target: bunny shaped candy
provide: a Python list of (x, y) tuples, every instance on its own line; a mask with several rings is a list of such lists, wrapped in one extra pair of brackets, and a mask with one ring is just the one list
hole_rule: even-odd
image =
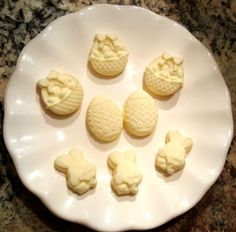
[(173, 130), (171, 130), (167, 133), (166, 138), (166, 144), (159, 151), (156, 158), (156, 168), (168, 175), (172, 175), (173, 174), (184, 167), (185, 163), (185, 159), (187, 155), (187, 151), (188, 153), (191, 149), (193, 143), (191, 138), (184, 137), (184, 136), (179, 133), (180, 132)]
[(79, 194), (80, 195), (88, 191), (96, 186), (96, 167), (89, 162), (85, 159), (84, 158), (82, 152), (78, 149), (71, 149), (68, 154), (64, 154), (57, 157), (54, 163), (55, 168), (59, 171), (65, 173), (67, 181), (67, 186), (74, 192)]
[(107, 161), (109, 166), (113, 173), (112, 174), (111, 186), (117, 195), (132, 195), (136, 194), (138, 190), (138, 186), (142, 179), (142, 175), (137, 166), (135, 163), (136, 159), (136, 156), (134, 152), (129, 150), (130, 151), (122, 152), (112, 152), (109, 156)]

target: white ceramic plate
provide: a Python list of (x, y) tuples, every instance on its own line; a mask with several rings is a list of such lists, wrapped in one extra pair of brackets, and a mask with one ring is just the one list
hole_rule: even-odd
[[(102, 5), (94, 5), (76, 13), (67, 15), (54, 21), (24, 48), (18, 60), (17, 66), (8, 84), (5, 97), (4, 139), (15, 164), (18, 173), (25, 186), (38, 196), (52, 212), (64, 219), (86, 225), (95, 229), (104, 230), (148, 229), (162, 224), (193, 207), (201, 198), (218, 177), (223, 167), (232, 136), (233, 125), (229, 93), (218, 67), (209, 51), (184, 28), (175, 22), (139, 7)], [(115, 99), (120, 107), (131, 92), (137, 89), (142, 89), (142, 78), (145, 66), (164, 51), (184, 59), (185, 80), (183, 89), (167, 100), (156, 100), (159, 110), (159, 121), (155, 132), (150, 136), (144, 139), (133, 139), (123, 131), (119, 139), (109, 144), (100, 144), (94, 141), (88, 134), (85, 123), (85, 115), (88, 104), (95, 95), (103, 94)], [(84, 97), (81, 110), (69, 118), (63, 119), (52, 118), (42, 109), (36, 90), (36, 82), (47, 75), (53, 69), (71, 74), (78, 78), (84, 89)], [(87, 60), (93, 37), (96, 32), (114, 32), (122, 39), (127, 46), (130, 54), (127, 68), (122, 75), (114, 79), (104, 80), (94, 77), (87, 68)], [(71, 147), (78, 147), (82, 149), (87, 158), (97, 166), (97, 188), (82, 196), (78, 196), (67, 189), (64, 176), (54, 170), (53, 163), (56, 156), (68, 151)], [(137, 162), (143, 174), (143, 179), (138, 194), (134, 197), (116, 197), (112, 192), (110, 186), (110, 175), (106, 163), (107, 157), (111, 151), (131, 149), (137, 151)], [(193, 139), (194, 145), (183, 170), (168, 178), (164, 177), (155, 170), (154, 166), (155, 156), (159, 147), (164, 144), (164, 137), (167, 131), (175, 128)]]

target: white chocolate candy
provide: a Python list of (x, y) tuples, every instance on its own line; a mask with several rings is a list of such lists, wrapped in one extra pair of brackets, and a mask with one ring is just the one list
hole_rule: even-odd
[(166, 145), (159, 150), (158, 155), (156, 159), (156, 167), (160, 169), (164, 172), (170, 175), (171, 175), (184, 167), (185, 163), (185, 152), (184, 147), (177, 142), (167, 142)]
[(96, 180), (96, 167), (85, 159), (84, 159), (83, 155), (81, 151), (77, 149), (73, 149), (67, 154), (61, 155), (57, 157), (54, 163), (54, 167), (59, 171), (65, 173), (68, 187), (74, 192), (78, 193), (80, 195), (87, 192), (88, 191), (96, 186), (97, 181)]
[(144, 91), (135, 91), (128, 97), (125, 103), (123, 108), (124, 122), (126, 128), (129, 132), (130, 134), (141, 137), (146, 136), (152, 133), (156, 126), (158, 118), (158, 113), (156, 105), (154, 100), (149, 94)]
[(41, 97), (46, 108), (56, 114), (61, 115), (65, 115), (70, 114), (76, 111), (80, 107), (83, 97), (83, 90), (79, 82), (75, 78), (68, 74), (60, 73), (55, 71), (51, 71), (47, 77), (47, 78), (39, 80), (37, 84), (41, 91)]
[(122, 113), (118, 106), (115, 103), (115, 102), (110, 99), (106, 97), (100, 96), (96, 96), (98, 97), (93, 98), (88, 107), (86, 119), (88, 127), (90, 131), (97, 139), (102, 141), (107, 142), (111, 141), (117, 138), (120, 134), (122, 130), (123, 126), (123, 118)]
[(126, 65), (128, 60), (128, 53), (127, 49), (123, 44), (118, 38), (117, 36), (112, 34), (104, 35), (100, 34), (96, 34), (94, 40), (94, 42), (92, 48), (90, 52), (89, 59), (91, 65), (96, 72), (104, 76), (115, 76), (119, 74), (124, 71)]
[(170, 130), (167, 134), (165, 140), (166, 138), (166, 143), (173, 141), (175, 141), (183, 145), (184, 148), (186, 153), (188, 153), (191, 149), (193, 144), (192, 139), (184, 136), (179, 132), (175, 130)]
[(177, 57), (173, 57), (166, 53), (163, 53), (162, 56), (161, 56), (156, 59), (147, 67), (146, 67), (144, 75), (144, 81), (148, 89), (153, 93), (157, 95), (164, 96), (168, 96), (173, 94), (182, 87), (183, 83), (184, 72), (183, 71), (183, 61), (182, 59)]
[(138, 189), (138, 187), (142, 179), (142, 174), (139, 170), (135, 162), (136, 160), (136, 156), (134, 152), (132, 151), (128, 151), (124, 152), (112, 152), (109, 156), (107, 161), (108, 165), (112, 171), (112, 177), (111, 184), (113, 189), (117, 195), (133, 195), (137, 193)]
[(167, 133), (166, 138), (166, 144), (159, 151), (156, 158), (156, 167), (165, 173), (169, 175), (171, 175), (184, 167), (185, 163), (186, 153), (190, 151), (192, 147), (192, 140), (189, 138), (183, 136), (177, 131), (172, 130)]

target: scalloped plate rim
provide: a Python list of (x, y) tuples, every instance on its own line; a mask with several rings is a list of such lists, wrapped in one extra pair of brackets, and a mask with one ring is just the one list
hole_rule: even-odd
[[(182, 25), (164, 16), (159, 15), (151, 11), (141, 7), (135, 6), (121, 5), (99, 4), (94, 4), (94, 5), (86, 7), (76, 12), (61, 16), (50, 23), (36, 36), (26, 44), (20, 53), (17, 62), (15, 69), (8, 82), (6, 87), (4, 101), (4, 110), (3, 131), (3, 135), (6, 146), (12, 159), (18, 174), (20, 178), (24, 185), (44, 203), (51, 212), (60, 218), (73, 222), (81, 224), (97, 230), (102, 229), (94, 224), (92, 226), (89, 221), (77, 220), (73, 220), (69, 217), (63, 216), (52, 207), (44, 196), (30, 185), (30, 183), (26, 181), (26, 177), (19, 170), (17, 157), (11, 154), (14, 154), (14, 150), (11, 149), (11, 145), (9, 144), (7, 128), (8, 118), (10, 114), (7, 100), (9, 93), (8, 89), (12, 82), (17, 76), (18, 70), (22, 62), (22, 56), (27, 50), (30, 45), (38, 40), (48, 28), (50, 26), (57, 23), (65, 17), (69, 15), (75, 15), (81, 12), (85, 11), (89, 9), (96, 10), (96, 7), (107, 7), (114, 8), (112, 7), (140, 9), (147, 14), (151, 14), (155, 17), (160, 17), (177, 24), (178, 26), (183, 28), (188, 35), (195, 41), (193, 42), (199, 43), (208, 51), (210, 55), (210, 59), (214, 62), (217, 68), (218, 73), (224, 81), (226, 93), (227, 100), (229, 104), (228, 114), (231, 114), (231, 119), (228, 123), (230, 129), (230, 133), (228, 136), (228, 141), (225, 147), (225, 160), (233, 137), (233, 124), (231, 103), (230, 94), (224, 79), (212, 55), (206, 47), (198, 40)], [(224, 166), (224, 162), (220, 172), (215, 175), (208, 184), (208, 186), (205, 186), (205, 190), (202, 195), (199, 195), (197, 202), (192, 202), (191, 206), (188, 208), (176, 213), (162, 223), (161, 224), (153, 223), (153, 225), (141, 227), (140, 226), (136, 227), (135, 225), (122, 227), (122, 224), (119, 229), (123, 230), (146, 229), (150, 229), (159, 226), (176, 217), (184, 213), (189, 210), (197, 204), (209, 189), (215, 182), (219, 176)], [(110, 231), (114, 231), (117, 229), (113, 229), (111, 225)]]

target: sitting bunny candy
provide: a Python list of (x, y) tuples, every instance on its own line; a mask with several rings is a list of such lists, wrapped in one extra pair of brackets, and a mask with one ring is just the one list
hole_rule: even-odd
[(88, 191), (96, 186), (96, 167), (85, 159), (84, 158), (82, 152), (78, 149), (71, 149), (68, 154), (64, 154), (57, 157), (54, 163), (55, 168), (59, 171), (65, 173), (68, 187), (74, 192), (78, 193), (80, 195)]
[(113, 189), (116, 193), (118, 195), (132, 195), (136, 194), (138, 190), (138, 186), (142, 179), (142, 175), (137, 166), (135, 163), (136, 159), (136, 156), (134, 152), (129, 150), (130, 151), (122, 152), (112, 152), (109, 156), (107, 161), (110, 168), (113, 171), (111, 184)]
[(192, 139), (185, 137), (182, 135), (177, 131), (172, 130), (167, 133), (166, 138), (166, 144), (159, 151), (156, 158), (156, 168), (160, 170), (169, 175), (173, 174), (184, 167), (185, 163), (185, 159), (187, 155), (187, 151), (188, 152), (191, 150), (192, 146)]

